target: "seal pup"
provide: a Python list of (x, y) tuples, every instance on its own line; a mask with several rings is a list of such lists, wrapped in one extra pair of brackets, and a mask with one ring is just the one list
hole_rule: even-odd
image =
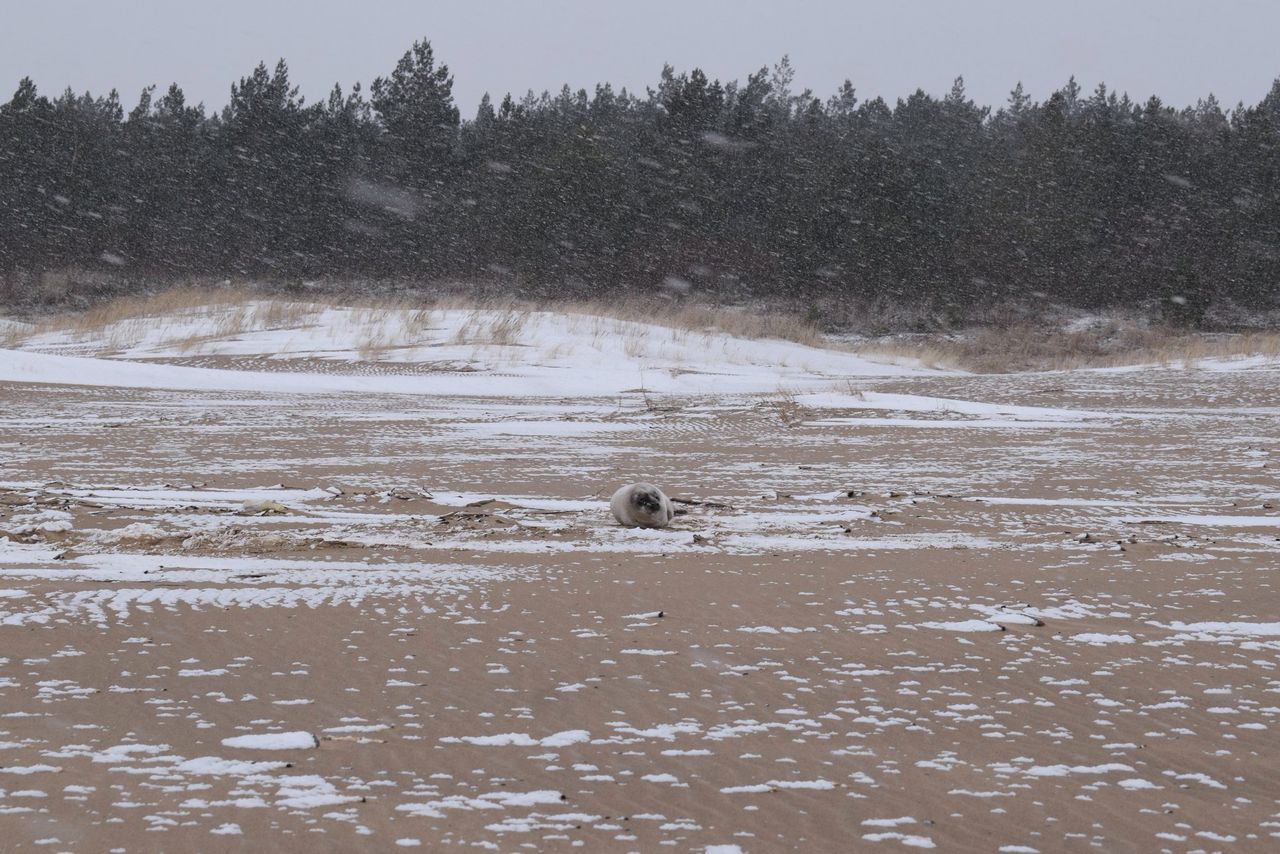
[(618, 489), (611, 498), (610, 507), (614, 516), (621, 525), (631, 527), (659, 528), (667, 526), (675, 515), (673, 506), (669, 498), (657, 487), (647, 483), (642, 482), (624, 486)]

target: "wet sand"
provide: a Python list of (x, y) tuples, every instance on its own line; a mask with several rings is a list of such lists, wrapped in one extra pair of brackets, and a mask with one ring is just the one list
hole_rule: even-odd
[[(805, 405), (787, 397), (492, 400), (353, 395), (327, 397), (0, 385), (0, 682), (0, 825), (12, 850), (387, 850), (397, 845), (505, 850), (808, 850), (1105, 851), (1272, 850), (1280, 837), (1280, 778), (1273, 726), (1280, 725), (1280, 599), (1273, 580), (1280, 563), (1280, 399), (1272, 372), (1156, 372), (866, 380), (872, 391), (1103, 412), (1076, 423)], [(644, 477), (687, 503), (669, 531), (627, 531), (614, 525), (605, 504), (616, 485)], [(309, 732), (316, 745), (257, 750), (223, 744), (224, 738)]]

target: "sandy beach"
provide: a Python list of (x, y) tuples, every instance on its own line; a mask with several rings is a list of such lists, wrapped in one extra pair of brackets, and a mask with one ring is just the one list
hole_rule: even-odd
[[(1280, 410), (1274, 365), (984, 376), (887, 367), (880, 373), (801, 363), (785, 378), (654, 367), (620, 387), (489, 393), (483, 381), (534, 382), (500, 359), (463, 395), (465, 376), (413, 359), (341, 366), (307, 353), (286, 361), (213, 350), (112, 359), (139, 382), (68, 376), (56, 356), (23, 351), (33, 374), (0, 380), (0, 821), (10, 850), (425, 850), (822, 851), (929, 849), (960, 851), (1267, 851), (1280, 842), (1280, 772), (1277, 768), (1280, 530)], [(641, 478), (662, 485), (682, 512), (667, 530), (621, 529), (606, 508), (613, 488)], [(199, 386), (172, 369), (233, 375)]]

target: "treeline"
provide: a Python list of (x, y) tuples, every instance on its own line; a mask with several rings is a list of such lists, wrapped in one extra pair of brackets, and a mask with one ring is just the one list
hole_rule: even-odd
[(1224, 110), (1212, 96), (1180, 110), (1153, 98), (1139, 104), (1102, 86), (1087, 95), (1073, 81), (1037, 103), (1018, 86), (995, 112), (972, 102), (959, 79), (942, 99), (919, 91), (895, 104), (859, 98), (849, 82), (827, 100), (793, 90), (789, 61), (729, 84), (665, 68), (656, 86), (639, 95), (610, 87), (483, 101), (470, 121), (459, 116), (448, 70), (421, 41), (368, 90), (335, 88), (323, 103), (305, 104), (282, 61), (271, 71), (264, 64), (232, 86), (230, 103), (217, 114), (189, 104), (176, 84), (161, 95), (149, 88), (127, 113), (116, 94), (46, 97), (26, 78), (0, 110), (0, 271), (11, 301), (32, 298), (38, 271), (101, 268), (137, 279), (192, 274), (251, 276), (276, 281), (327, 278), (498, 280), (536, 296), (598, 295), (661, 288), (731, 299), (755, 296), (967, 306), (1017, 298), (1087, 306), (1155, 304), (1171, 297), (1193, 315), (1214, 301), (1264, 310), (1275, 305), (1280, 281), (1280, 79), (1257, 106)]

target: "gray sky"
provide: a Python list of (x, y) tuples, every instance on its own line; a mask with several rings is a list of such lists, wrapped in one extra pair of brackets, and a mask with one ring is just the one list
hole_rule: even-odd
[(640, 92), (656, 82), (664, 61), (682, 71), (700, 65), (712, 78), (739, 79), (788, 53), (797, 72), (795, 89), (811, 88), (825, 100), (847, 76), (863, 99), (879, 94), (891, 102), (919, 87), (941, 95), (959, 74), (978, 103), (1000, 105), (1018, 79), (1040, 101), (1074, 74), (1088, 93), (1100, 80), (1141, 100), (1153, 93), (1180, 107), (1212, 91), (1225, 106), (1258, 103), (1280, 72), (1280, 3), (1275, 0), (889, 0), (742, 0), (736, 3), (707, 0), (472, 0), (393, 0), (286, 2), (275, 0), (51, 0), (6, 3), (0, 35), (0, 102), (7, 101), (21, 76), (31, 76), (44, 94), (56, 94), (66, 87), (98, 94), (117, 88), (127, 111), (144, 85), (178, 83), (191, 101), (221, 108), (232, 84), (261, 60), (287, 59), (292, 78), (309, 101), (324, 97), (335, 82), (367, 84), (388, 72), (415, 39), (426, 37), (455, 76), (455, 95), (464, 117), (472, 117), (481, 95), (586, 87), (605, 81)]

